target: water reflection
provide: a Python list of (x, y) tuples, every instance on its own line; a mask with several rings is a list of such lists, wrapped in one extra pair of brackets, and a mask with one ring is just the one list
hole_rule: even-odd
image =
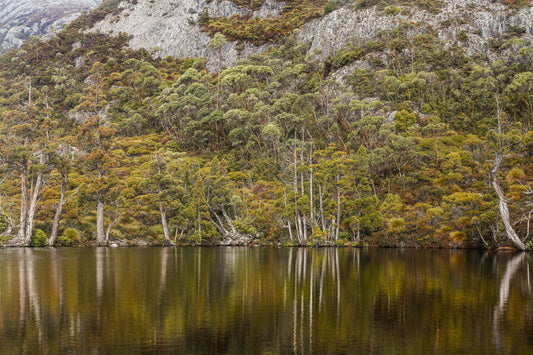
[(115, 249), (100, 248), (96, 249), (0, 249), (0, 338), (4, 352), (123, 352), (166, 351), (194, 353), (219, 352), (240, 353), (344, 353), (348, 352), (399, 353), (451, 353), (478, 352), (525, 353), (533, 351), (533, 305), (529, 270), (531, 256), (524, 254), (501, 254), (481, 252), (351, 249), (185, 248)]
[[(495, 346), (495, 350), (499, 353), (503, 353), (503, 344), (501, 328), (502, 326), (503, 316), (508, 307), (508, 305), (511, 287), (511, 282), (514, 276), (518, 273), (520, 266), (524, 264), (526, 257), (526, 253), (518, 253), (508, 260), (506, 265), (505, 272), (500, 282), (499, 295), (499, 300), (494, 310), (493, 323), (493, 330)], [(529, 286), (530, 283), (529, 278), (529, 264), (527, 264), (527, 282), (528, 286), (527, 289), (531, 295), (531, 290)]]

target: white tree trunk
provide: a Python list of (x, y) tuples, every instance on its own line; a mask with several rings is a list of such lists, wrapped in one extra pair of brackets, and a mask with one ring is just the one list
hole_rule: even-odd
[(26, 244), (26, 225), (28, 209), (28, 199), (27, 176), (27, 165), (25, 162), (21, 171), (21, 195), (20, 218), (20, 222), (19, 229), (16, 239), (15, 237), (11, 244), (18, 245), (29, 245), (29, 243)]
[(503, 160), (503, 155), (497, 151), (494, 162), (494, 166), (490, 174), (492, 182), (493, 187), (499, 199), (499, 209), (506, 233), (508, 237), (513, 243), (517, 249), (525, 251), (526, 247), (515, 231), (510, 221), (508, 205), (502, 190), (500, 186), (498, 181), (497, 174)]
[(313, 169), (314, 168), (310, 167), (310, 175), (309, 180), (310, 180), (309, 184), (310, 204), (310, 209), (311, 227), (313, 228), (315, 223), (314, 212), (314, 205), (313, 201), (314, 197), (313, 190)]
[(112, 222), (108, 225), (105, 236), (105, 244), (108, 245), (109, 241), (110, 232), (111, 232), (113, 226), (118, 222), (120, 215), (119, 211), (119, 207), (117, 205), (115, 212), (115, 217)]
[(106, 244), (106, 239), (104, 227), (104, 209), (105, 205), (102, 201), (98, 200), (97, 203), (97, 217), (96, 221), (97, 237), (97, 246), (101, 246)]
[(323, 199), (325, 187), (324, 190), (320, 184), (319, 186), (319, 203), (320, 215), (322, 231), (324, 231), (326, 230), (324, 213), (324, 201)]
[(172, 245), (174, 245), (174, 244), (170, 238), (170, 234), (167, 221), (166, 210), (161, 202), (160, 201), (159, 206), (161, 216), (163, 231), (166, 242)]
[(59, 227), (60, 217), (61, 216), (63, 207), (65, 203), (66, 188), (67, 178), (62, 176), (61, 180), (60, 195), (60, 199), (58, 203), (58, 206), (56, 210), (53, 222), (51, 234), (48, 243), (49, 246), (53, 246), (55, 244), (57, 237)]
[(39, 172), (36, 180), (35, 187), (31, 199), (26, 221), (26, 227), (25, 244), (28, 245), (31, 243), (31, 239), (33, 226), (33, 221), (35, 216), (36, 208), (38, 203), (39, 197), (43, 184), (43, 178), (44, 172)]
[(335, 241), (337, 241), (339, 236), (339, 231), (341, 220), (341, 198), (339, 182), (340, 178), (338, 174), (336, 177), (337, 187), (337, 221), (335, 233)]
[(289, 236), (291, 241), (293, 240), (292, 230), (291, 226), (290, 221), (287, 221), (287, 224), (289, 232)]

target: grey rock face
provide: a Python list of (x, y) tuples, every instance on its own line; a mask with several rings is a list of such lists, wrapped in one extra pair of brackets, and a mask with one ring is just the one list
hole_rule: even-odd
[[(211, 17), (230, 17), (234, 15), (247, 15), (251, 10), (239, 7), (229, 1), (212, 1), (208, 3), (204, 0), (174, 0), (162, 1), (138, 0), (136, 5), (124, 1), (119, 5), (122, 9), (121, 13), (117, 16), (110, 15), (95, 25), (91, 31), (114, 34), (123, 32), (133, 36), (129, 44), (134, 49), (143, 48), (154, 51), (154, 55), (159, 57), (172, 56), (181, 58), (204, 57), (208, 60), (208, 68), (214, 70), (218, 62), (217, 54), (207, 48), (211, 39), (207, 33), (203, 32), (197, 22), (205, 7)], [(231, 65), (241, 58), (264, 51), (266, 47), (247, 44), (239, 51), (234, 43), (228, 42), (222, 49), (222, 65)]]
[[(527, 33), (526, 38), (530, 41), (533, 34), (533, 7), (528, 7), (517, 10), (508, 10), (504, 5), (487, 0), (445, 0), (445, 7), (437, 14), (413, 8), (404, 7), (398, 15), (386, 15), (376, 8), (354, 9), (353, 4), (339, 9), (320, 19), (316, 19), (304, 25), (298, 37), (300, 41), (311, 43), (310, 53), (316, 53), (319, 57), (324, 58), (340, 49), (348, 42), (356, 43), (368, 40), (375, 36), (379, 31), (393, 29), (403, 21), (429, 24), (437, 33), (439, 38), (445, 42), (458, 44), (464, 48), (468, 54), (484, 52), (486, 48), (486, 40), (491, 37), (500, 37), (505, 33), (508, 24), (525, 28)], [(467, 41), (463, 43), (457, 42), (457, 35), (464, 30), (468, 37)]]
[(286, 6), (286, 2), (278, 2), (271, 0), (267, 0), (262, 4), (261, 8), (253, 13), (253, 17), (258, 17), (263, 19), (270, 18), (275, 18), (280, 16), (280, 11)]
[[(358, 45), (372, 38), (380, 31), (394, 28), (404, 21), (420, 23), (433, 29), (443, 42), (458, 45), (464, 48), (467, 54), (486, 53), (490, 57), (486, 39), (492, 37), (500, 37), (507, 31), (507, 25), (523, 27), (526, 31), (524, 38), (530, 46), (533, 41), (533, 9), (528, 7), (517, 10), (510, 10), (500, 3), (489, 0), (444, 0), (445, 5), (438, 14), (432, 13), (412, 7), (402, 7), (402, 11), (395, 15), (386, 15), (375, 7), (355, 10), (353, 2), (321, 18), (309, 22), (299, 31), (298, 41), (312, 43), (309, 53), (324, 58), (336, 52), (349, 42)], [(121, 13), (117, 15), (110, 15), (95, 25), (92, 31), (114, 34), (121, 32), (134, 36), (129, 43), (133, 49), (144, 48), (153, 51), (155, 56), (164, 57), (169, 55), (181, 58), (204, 56), (208, 61), (208, 68), (215, 71), (218, 60), (216, 53), (206, 48), (211, 40), (207, 33), (203, 32), (197, 22), (205, 8), (211, 17), (230, 17), (234, 15), (246, 15), (251, 10), (239, 7), (230, 1), (182, 0), (138, 0), (136, 4), (125, 1), (120, 3)], [(229, 42), (222, 49), (222, 65), (231, 65), (242, 58), (265, 51), (269, 47), (245, 44), (237, 48), (236, 44)], [(280, 1), (266, 0), (260, 9), (251, 15), (266, 18), (279, 16), (286, 4)], [(464, 31), (462, 43), (457, 36)], [(350, 73), (342, 73), (341, 77)]]
[(10, 49), (19, 47), (26, 39), (33, 35), (37, 36), (40, 35), (48, 34), (77, 18), (83, 10), (89, 10), (96, 7), (100, 4), (101, 0), (0, 0), (0, 54)]

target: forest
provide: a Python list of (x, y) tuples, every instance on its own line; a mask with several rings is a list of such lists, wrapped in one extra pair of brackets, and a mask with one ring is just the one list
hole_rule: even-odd
[[(149, 51), (127, 49), (128, 37), (85, 32), (89, 25), (117, 7), (114, 0), (72, 22), (54, 38), (44, 41), (37, 38), (0, 57), (0, 244), (42, 246), (106, 245), (113, 242), (128, 245), (230, 245), (357, 246), (475, 248), (493, 248), (509, 245), (521, 249), (532, 248), (530, 226), (533, 215), (533, 50), (525, 41), (523, 28), (508, 26), (504, 37), (488, 40), (497, 58), (482, 53), (470, 56), (463, 50), (466, 33), (458, 33), (456, 43), (443, 43), (431, 27), (421, 23), (403, 22), (393, 30), (380, 31), (371, 41), (353, 41), (325, 60), (308, 52), (310, 44), (297, 42), (298, 23), (273, 31), (255, 33), (256, 38), (241, 38), (249, 23), (203, 18), (206, 31), (213, 35), (209, 50), (218, 55), (227, 40), (251, 40), (261, 43), (276, 43), (265, 53), (210, 72), (204, 59), (154, 58)], [(310, 18), (332, 11), (339, 2), (295, 0), (289, 12), (308, 11)], [(334, 73), (349, 66), (354, 70), (341, 80)], [(356, 6), (373, 6), (379, 2), (362, 0)]]

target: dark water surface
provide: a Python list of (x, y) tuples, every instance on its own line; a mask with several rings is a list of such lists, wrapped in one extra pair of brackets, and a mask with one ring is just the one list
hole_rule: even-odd
[(426, 251), (391, 249), (324, 249), (218, 248), (37, 249), (0, 249), (0, 353), (129, 353), (148, 352), (209, 353), (346, 353), (423, 354), (492, 353), (533, 354), (533, 298), (530, 269), (533, 273), (533, 256), (524, 254), (507, 254), (473, 251)]

